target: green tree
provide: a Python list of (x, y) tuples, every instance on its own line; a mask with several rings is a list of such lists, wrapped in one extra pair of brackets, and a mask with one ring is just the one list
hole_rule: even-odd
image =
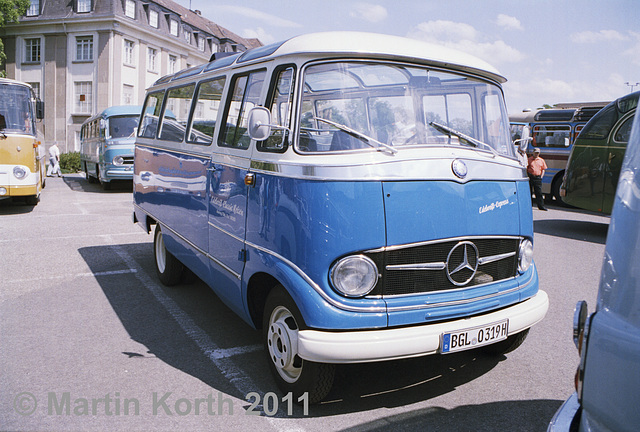
[[(8, 23), (18, 22), (19, 18), (25, 14), (30, 5), (30, 0), (0, 0), (0, 30)], [(4, 52), (4, 45), (2, 40), (0, 37), (0, 77), (4, 77), (6, 75), (5, 70), (5, 64), (6, 56)]]

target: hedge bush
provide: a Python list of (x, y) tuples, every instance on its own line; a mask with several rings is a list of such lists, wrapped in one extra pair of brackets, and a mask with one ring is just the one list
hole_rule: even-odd
[(75, 173), (81, 171), (81, 161), (79, 152), (71, 152), (67, 153), (62, 153), (60, 156), (60, 165), (62, 172), (67, 173)]

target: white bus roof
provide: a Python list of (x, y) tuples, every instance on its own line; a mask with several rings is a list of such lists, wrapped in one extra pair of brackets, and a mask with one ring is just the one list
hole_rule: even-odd
[(371, 33), (351, 32), (326, 32), (308, 34), (294, 37), (284, 42), (274, 51), (273, 55), (286, 55), (300, 53), (353, 54), (381, 56), (417, 60), (422, 63), (426, 63), (478, 74), (485, 76), (499, 82), (507, 81), (494, 67), (472, 55), (442, 46), (402, 37)]
[(247, 63), (258, 60), (262, 61), (283, 56), (314, 54), (363, 57), (368, 58), (384, 58), (418, 63), (478, 75), (503, 84), (507, 80), (494, 67), (472, 55), (446, 47), (403, 37), (361, 32), (325, 32), (307, 34), (294, 37), (288, 40), (249, 50), (243, 53), (222, 53), (212, 56), (212, 61), (208, 64), (196, 66), (159, 79), (154, 85), (196, 75), (220, 68)]

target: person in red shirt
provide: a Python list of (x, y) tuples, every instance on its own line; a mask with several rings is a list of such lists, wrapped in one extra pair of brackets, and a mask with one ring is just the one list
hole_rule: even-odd
[(546, 163), (543, 158), (540, 157), (540, 149), (534, 148), (533, 155), (528, 158), (527, 174), (528, 173), (530, 184), (533, 189), (537, 205), (539, 209), (545, 211), (547, 210), (544, 204), (542, 192), (542, 178), (547, 167)]

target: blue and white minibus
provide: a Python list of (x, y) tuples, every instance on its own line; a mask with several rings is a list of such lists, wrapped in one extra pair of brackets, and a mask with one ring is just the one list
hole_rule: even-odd
[(162, 78), (148, 89), (135, 143), (134, 220), (150, 233), (154, 227), (154, 257), (159, 280), (168, 286), (179, 283), (187, 268), (205, 281), (228, 307), (263, 334), (266, 356), (280, 390), (312, 403), (322, 400), (332, 387), (335, 364), (371, 362), (454, 352), (474, 348), (501, 354), (515, 349), (548, 309), (548, 295), (539, 289), (533, 257), (533, 222), (528, 179), (511, 140), (501, 84), (505, 79), (492, 67), (474, 57), (410, 39), (372, 34), (338, 32), (306, 35), (222, 58)]
[(113, 180), (131, 180), (133, 176), (133, 164), (135, 136), (141, 111), (141, 106), (125, 105), (127, 106), (113, 106), (86, 120), (81, 127), (81, 165), (89, 182), (100, 182), (104, 189), (109, 189)]

